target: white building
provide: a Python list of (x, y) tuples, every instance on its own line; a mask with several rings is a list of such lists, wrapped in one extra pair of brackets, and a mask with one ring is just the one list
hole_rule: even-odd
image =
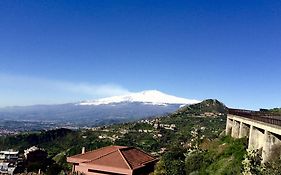
[(7, 162), (12, 161), (16, 161), (18, 158), (19, 152), (17, 151), (0, 151), (0, 161), (9, 161)]
[(0, 163), (0, 174), (6, 174), (13, 175), (14, 173), (14, 171), (16, 168), (17, 167), (9, 163)]
[(19, 152), (17, 151), (0, 151), (0, 174), (6, 174), (13, 175), (14, 171), (16, 168), (17, 161), (19, 157)]

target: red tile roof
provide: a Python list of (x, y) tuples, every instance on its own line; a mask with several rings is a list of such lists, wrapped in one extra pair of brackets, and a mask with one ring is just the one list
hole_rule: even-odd
[(152, 156), (139, 149), (133, 147), (117, 146), (110, 146), (102, 148), (96, 150), (73, 156), (68, 158), (68, 162), (75, 163), (84, 163), (92, 165), (98, 165), (110, 167), (111, 167), (134, 170), (144, 166), (146, 165), (144, 164), (155, 161), (157, 160)]

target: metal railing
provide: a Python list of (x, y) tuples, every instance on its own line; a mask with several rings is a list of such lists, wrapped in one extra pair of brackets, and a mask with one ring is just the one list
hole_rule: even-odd
[(259, 121), (275, 125), (281, 126), (281, 116), (276, 116), (272, 115), (269, 113), (262, 112), (258, 111), (245, 110), (237, 109), (233, 109), (229, 108), (228, 111), (229, 114), (235, 115), (251, 119), (258, 121)]

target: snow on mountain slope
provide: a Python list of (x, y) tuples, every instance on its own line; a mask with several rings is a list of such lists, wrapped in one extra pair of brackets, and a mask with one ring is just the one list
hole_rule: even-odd
[(136, 93), (131, 93), (127, 95), (109, 97), (95, 100), (84, 101), (77, 104), (78, 105), (103, 105), (117, 103), (134, 102), (138, 102), (147, 104), (158, 105), (177, 104), (182, 104), (182, 105), (198, 103), (201, 101), (190, 99), (188, 99), (177, 97), (163, 93), (159, 91), (155, 90), (147, 90), (149, 91), (144, 91)]

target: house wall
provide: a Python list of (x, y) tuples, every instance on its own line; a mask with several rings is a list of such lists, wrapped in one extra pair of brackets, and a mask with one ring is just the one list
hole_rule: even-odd
[[(112, 168), (108, 167), (106, 169), (104, 168), (93, 169), (93, 167), (88, 166), (84, 164), (80, 164), (78, 165), (74, 165), (75, 167), (74, 166), (74, 171), (77, 172), (84, 173), (86, 175), (132, 175), (132, 172), (127, 170), (123, 171), (118, 170), (117, 172), (116, 168)], [(95, 171), (93, 172), (89, 172), (89, 169)], [(116, 172), (116, 173), (112, 173), (108, 171), (111, 170), (112, 172)], [(117, 173), (118, 171), (120, 173)]]

